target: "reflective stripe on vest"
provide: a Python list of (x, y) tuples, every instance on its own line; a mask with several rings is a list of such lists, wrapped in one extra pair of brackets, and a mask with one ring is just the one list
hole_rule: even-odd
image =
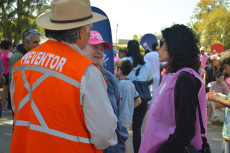
[[(59, 79), (78, 88), (80, 87), (80, 83), (73, 79), (69, 77), (55, 71), (41, 67), (30, 65), (24, 65), (22, 66), (14, 67), (12, 71), (13, 73), (21, 70), (22, 72), (22, 76), (24, 83), (25, 88), (27, 89), (28, 93), (20, 102), (18, 106), (17, 112), (15, 112), (15, 119), (18, 113), (29, 100), (31, 101), (31, 107), (35, 115), (39, 122), (40, 122), (41, 126), (32, 124), (28, 121), (16, 120), (14, 120), (14, 124), (17, 126), (27, 126), (32, 130), (41, 132), (45, 133), (62, 138), (77, 142), (92, 144), (92, 143), (91, 139), (87, 138), (70, 135), (56, 130), (50, 129), (47, 125), (45, 121), (33, 100), (32, 95), (32, 91), (36, 89), (37, 86), (41, 83), (47, 78), (51, 76)], [(25, 70), (30, 70), (45, 73), (32, 85), (31, 89), (30, 86), (28, 82), (25, 74)]]

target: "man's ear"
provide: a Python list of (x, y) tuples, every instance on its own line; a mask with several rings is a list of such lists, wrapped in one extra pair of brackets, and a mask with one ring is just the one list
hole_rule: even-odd
[(23, 46), (27, 51), (28, 47), (29, 42), (25, 40), (23, 42)]
[[(79, 35), (77, 39), (77, 44), (80, 49), (83, 49), (85, 47), (84, 45), (86, 45), (84, 43), (85, 31), (86, 30), (83, 26), (81, 29), (80, 27)], [(84, 46), (83, 48), (82, 46), (83, 46)]]
[(29, 43), (25, 40), (23, 40), (23, 44)]
[(80, 27), (79, 35), (78, 39), (79, 41), (83, 39), (84, 35), (84, 30), (85, 28), (83, 26), (81, 29)]

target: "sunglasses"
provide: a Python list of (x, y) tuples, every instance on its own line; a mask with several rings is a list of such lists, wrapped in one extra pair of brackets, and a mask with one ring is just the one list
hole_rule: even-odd
[(31, 33), (35, 33), (39, 32), (35, 29), (32, 29), (28, 30), (25, 36), (25, 38)]

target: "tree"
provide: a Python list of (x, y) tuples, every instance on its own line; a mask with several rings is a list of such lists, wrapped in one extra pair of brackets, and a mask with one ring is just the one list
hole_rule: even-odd
[(209, 48), (215, 43), (222, 43), (225, 47), (226, 48), (230, 48), (230, 42), (229, 44), (230, 37), (229, 32), (228, 32), (230, 28), (229, 22), (230, 18), (229, 4), (229, 0), (201, 0), (197, 5), (196, 9), (195, 10), (196, 14), (194, 14), (194, 19), (196, 19), (195, 26), (194, 24), (195, 31), (199, 37), (201, 44), (207, 48)]
[(0, 22), (0, 39), (9, 39), (14, 41), (14, 43), (19, 43), (19, 42), (21, 38), (21, 33), (27, 28), (35, 28), (39, 29), (35, 22), (35, 19), (40, 15), (46, 11), (49, 7), (48, 2), (51, 0), (1, 0), (0, 3), (1, 8), (0, 13), (0, 20), (3, 22)]
[[(201, 38), (201, 32), (198, 31), (198, 27), (199, 23), (198, 21), (190, 21), (190, 22), (186, 24), (192, 29), (195, 34), (196, 32), (197, 38), (199, 41)], [(198, 42), (200, 46), (201, 46), (200, 42)]]

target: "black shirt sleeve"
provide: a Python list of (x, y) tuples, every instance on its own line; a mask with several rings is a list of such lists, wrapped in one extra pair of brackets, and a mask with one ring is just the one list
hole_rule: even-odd
[(195, 134), (196, 113), (198, 101), (198, 93), (201, 86), (201, 82), (193, 75), (187, 72), (182, 72), (178, 77), (175, 87), (174, 97), (175, 103), (175, 115), (176, 127), (174, 132), (171, 136), (170, 134), (168, 141), (163, 144), (156, 153), (184, 153), (185, 146), (189, 145), (191, 141)]

